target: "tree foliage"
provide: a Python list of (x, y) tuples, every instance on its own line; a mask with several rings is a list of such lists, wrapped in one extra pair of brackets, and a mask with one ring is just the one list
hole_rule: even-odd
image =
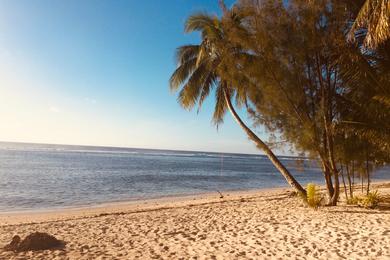
[(172, 91), (179, 91), (178, 101), (181, 106), (186, 109), (191, 109), (197, 104), (199, 110), (203, 102), (213, 90), (215, 93), (215, 107), (213, 117), (213, 121), (217, 126), (223, 122), (223, 117), (228, 109), (234, 118), (250, 139), (255, 143), (258, 148), (263, 150), (275, 166), (294, 189), (305, 196), (306, 192), (281, 162), (277, 158), (272, 151), (243, 121), (236, 112), (231, 101), (234, 97), (237, 104), (241, 105), (245, 103), (247, 98), (240, 85), (231, 77), (227, 77), (225, 72), (231, 63), (231, 57), (236, 55), (236, 52), (240, 52), (240, 48), (228, 41), (226, 37), (228, 30), (228, 24), (224, 22), (225, 19), (236, 24), (240, 24), (240, 17), (233, 11), (224, 10), (224, 19), (221, 19), (216, 16), (200, 13), (194, 14), (187, 19), (185, 26), (185, 32), (199, 31), (201, 34), (201, 43), (198, 45), (185, 45), (177, 49), (176, 58), (178, 66), (170, 78), (170, 87)]
[[(329, 205), (336, 205), (339, 195), (339, 176), (345, 181), (343, 172), (346, 168), (348, 172), (348, 183), (352, 183), (350, 173), (356, 170), (365, 171), (367, 177), (372, 169), (390, 163), (390, 41), (386, 38), (381, 38), (375, 49), (367, 49), (365, 44), (373, 39), (369, 28), (355, 33), (355, 41), (348, 41), (348, 33), (356, 30), (363, 16), (359, 9), (364, 1), (354, 1), (318, 0), (314, 1), (298, 0), (283, 1), (271, 0), (239, 0), (231, 9), (227, 9), (222, 1), (223, 14), (221, 18), (200, 14), (190, 17), (186, 25), (186, 31), (201, 30), (202, 42), (199, 46), (184, 46), (178, 50), (178, 60), (179, 66), (171, 78), (171, 86), (173, 90), (183, 85), (179, 95), (179, 101), (185, 108), (191, 108), (197, 103), (201, 105), (213, 85), (216, 87), (216, 108), (214, 114), (214, 122), (220, 123), (227, 108), (226, 103), (222, 98), (224, 89), (228, 91), (230, 97), (235, 97), (236, 104), (245, 106), (255, 126), (263, 126), (276, 136), (288, 142), (295, 151), (302, 152), (318, 160), (322, 168), (329, 196)], [(381, 13), (370, 20), (377, 19), (388, 19), (388, 14), (382, 3)], [(376, 7), (372, 7), (372, 12), (377, 11)], [(382, 1), (370, 1), (377, 4)], [(388, 28), (382, 24), (379, 28)], [(356, 15), (359, 19), (354, 23)]]
[(355, 33), (360, 30), (366, 30), (366, 34), (365, 36), (364, 43), (366, 47), (375, 48), (379, 45), (387, 41), (390, 37), (390, 1), (386, 0), (366, 0), (362, 6), (351, 29), (349, 37), (353, 38)]

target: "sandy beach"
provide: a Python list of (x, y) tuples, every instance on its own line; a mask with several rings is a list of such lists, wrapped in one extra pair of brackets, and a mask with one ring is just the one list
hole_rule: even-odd
[[(390, 259), (390, 209), (385, 207), (373, 210), (346, 205), (342, 201), (338, 207), (325, 207), (318, 210), (308, 209), (298, 197), (291, 196), (291, 189), (273, 189), (268, 190), (245, 192), (231, 192), (224, 194), (224, 198), (220, 198), (219, 194), (211, 194), (125, 203), (109, 204), (98, 207), (62, 210), (49, 212), (17, 213), (0, 214), (0, 247), (6, 245), (17, 234), (23, 237), (35, 231), (46, 232), (68, 243), (63, 250), (51, 250), (16, 253), (0, 250), (0, 259), (286, 259), (290, 258), (309, 259)], [(373, 185), (383, 195), (390, 195), (390, 182)]]

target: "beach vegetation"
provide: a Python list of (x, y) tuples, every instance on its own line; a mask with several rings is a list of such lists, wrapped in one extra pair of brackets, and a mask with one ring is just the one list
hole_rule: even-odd
[(377, 190), (373, 192), (369, 192), (368, 194), (360, 196), (356, 196), (348, 199), (347, 202), (347, 204), (352, 205), (357, 205), (366, 208), (372, 209), (378, 207), (378, 206), (381, 201), (382, 200), (380, 195)]
[(363, 207), (368, 208), (376, 208), (381, 200), (381, 196), (379, 195), (378, 191), (373, 191), (375, 192), (370, 192), (366, 195), (362, 197), (361, 204)]
[(356, 196), (352, 197), (349, 197), (346, 201), (347, 204), (350, 205), (358, 205), (360, 203), (361, 199), (360, 197)]
[(353, 1), (358, 3), (361, 7), (357, 16), (350, 31), (349, 37), (354, 39), (356, 33), (360, 33), (359, 30), (366, 30), (364, 41), (365, 46), (371, 48), (375, 48), (379, 45), (386, 41), (390, 38), (390, 1), (386, 0), (365, 0), (363, 4), (359, 1)]
[(237, 82), (238, 73), (236, 79), (226, 72), (235, 56), (240, 54), (240, 48), (234, 42), (230, 42), (226, 37), (230, 23), (241, 24), (240, 17), (235, 12), (224, 9), (225, 12), (223, 20), (216, 16), (203, 13), (198, 13), (193, 15), (188, 18), (185, 24), (185, 31), (189, 33), (196, 31), (200, 32), (201, 36), (201, 42), (197, 45), (186, 45), (178, 48), (176, 54), (177, 69), (173, 73), (170, 79), (170, 89), (174, 92), (178, 91), (178, 103), (184, 108), (189, 110), (193, 108), (197, 105), (199, 110), (207, 97), (214, 92), (215, 98), (215, 106), (212, 120), (217, 127), (223, 122), (224, 114), (229, 111), (235, 120), (247, 135), (249, 139), (253, 141), (259, 149), (263, 151), (274, 165), (285, 178), (290, 185), (302, 194), (306, 194), (305, 189), (297, 182), (293, 176), (281, 162), (266, 143), (257, 135), (248, 126), (237, 113), (233, 103), (233, 99), (238, 106), (246, 105), (249, 98), (243, 85)]
[[(362, 188), (371, 201), (376, 197), (369, 191), (373, 171), (390, 163), (390, 41), (386, 35), (387, 26), (372, 27), (377, 22), (389, 21), (388, 1), (341, 1), (327, 0), (311, 1), (239, 0), (229, 9), (220, 1), (222, 16), (201, 13), (190, 16), (185, 27), (187, 32), (199, 31), (201, 35), (201, 44), (180, 47), (177, 52), (178, 67), (171, 77), (171, 90), (179, 92), (178, 101), (184, 108), (191, 109), (197, 104), (199, 108), (213, 89), (216, 97), (213, 121), (217, 126), (222, 123), (225, 112), (229, 111), (247, 135), (269, 158), (292, 186), (307, 197), (306, 192), (273, 153), (271, 148), (283, 146), (316, 160), (322, 169), (328, 198), (327, 205), (336, 205), (339, 199), (340, 187), (344, 187), (345, 198), (353, 200), (358, 178)], [(236, 111), (235, 106), (245, 110), (251, 122), (251, 130)], [(265, 129), (273, 139), (267, 142), (254, 133), (257, 128)], [(349, 39), (352, 32), (354, 40)], [(367, 13), (376, 15), (368, 17)]]
[(307, 192), (306, 202), (309, 207), (316, 209), (320, 207), (323, 200), (323, 198), (321, 194), (318, 186), (312, 183), (308, 183), (306, 188)]

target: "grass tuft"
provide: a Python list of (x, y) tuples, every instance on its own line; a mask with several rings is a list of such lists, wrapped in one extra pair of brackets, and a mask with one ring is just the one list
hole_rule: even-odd
[(316, 209), (321, 206), (321, 205), (323, 198), (318, 188), (315, 184), (311, 183), (307, 184), (307, 195), (306, 202), (309, 207)]
[(377, 190), (373, 192), (371, 192), (367, 195), (358, 197), (356, 196), (347, 200), (347, 204), (352, 205), (357, 205), (365, 208), (369, 208), (371, 209), (376, 208), (381, 200), (381, 197)]

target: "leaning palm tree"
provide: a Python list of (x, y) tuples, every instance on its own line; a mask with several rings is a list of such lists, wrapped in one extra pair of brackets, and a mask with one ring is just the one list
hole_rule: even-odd
[(295, 179), (282, 163), (278, 159), (271, 150), (243, 121), (236, 112), (232, 103), (232, 99), (234, 96), (239, 103), (245, 102), (245, 95), (242, 95), (242, 88), (234, 87), (230, 80), (223, 76), (226, 72), (227, 64), (227, 60), (231, 61), (228, 56), (234, 51), (234, 48), (230, 48), (228, 42), (224, 40), (224, 31), (223, 24), (218, 17), (200, 13), (189, 17), (186, 22), (185, 29), (186, 33), (197, 31), (201, 32), (201, 43), (198, 45), (185, 45), (177, 49), (176, 57), (178, 66), (170, 78), (170, 87), (172, 91), (179, 91), (178, 97), (178, 101), (182, 107), (189, 110), (198, 105), (198, 109), (202, 106), (203, 102), (211, 92), (215, 90), (216, 100), (213, 117), (213, 121), (217, 126), (223, 122), (223, 117), (228, 109), (235, 120), (259, 149), (263, 151), (292, 187), (300, 194), (306, 195), (306, 191)]
[(366, 46), (372, 48), (376, 48), (380, 44), (390, 38), (390, 0), (366, 0), (359, 12), (350, 32), (350, 37), (353, 37), (355, 33), (359, 28), (366, 27), (367, 29), (367, 33), (364, 42)]

